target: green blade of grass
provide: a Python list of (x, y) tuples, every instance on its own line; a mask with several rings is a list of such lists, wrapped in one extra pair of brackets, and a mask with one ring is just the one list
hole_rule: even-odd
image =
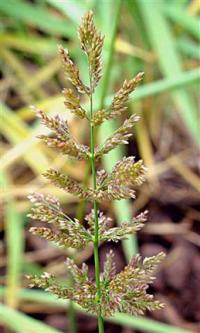
[(167, 78), (141, 86), (131, 95), (130, 101), (135, 101), (140, 100), (143, 98), (167, 92), (180, 92), (180, 90), (189, 86), (192, 84), (198, 84), (200, 81), (200, 70), (196, 69), (190, 71), (184, 72), (181, 73), (176, 75), (176, 77)]
[(78, 1), (69, 0), (67, 1), (47, 0), (45, 1), (50, 4), (57, 9), (62, 12), (62, 13), (76, 24), (80, 23), (80, 19), (83, 15), (86, 9), (81, 6), (78, 3)]
[(58, 42), (55, 39), (43, 37), (34, 37), (32, 34), (30, 39), (29, 36), (11, 34), (7, 33), (1, 33), (0, 36), (0, 46), (3, 47), (8, 47), (12, 49), (19, 50), (23, 52), (45, 56), (48, 55), (54, 55), (57, 50), (57, 46)]
[(174, 23), (178, 24), (185, 29), (184, 30), (184, 31), (188, 31), (195, 39), (200, 40), (200, 24), (197, 18), (189, 14), (186, 8), (179, 8), (181, 7), (176, 5), (172, 4), (174, 5), (166, 5), (164, 8), (164, 12)]
[[(193, 333), (189, 330), (180, 328), (170, 325), (162, 323), (139, 316), (136, 317), (121, 313), (117, 313), (113, 318), (108, 320), (114, 323), (136, 329), (143, 331), (141, 332), (160, 333)], [(19, 298), (23, 301), (38, 302), (36, 303), (48, 305), (50, 307), (55, 307), (63, 309), (67, 308), (69, 304), (69, 301), (58, 299), (53, 295), (43, 291), (30, 290), (24, 289), (19, 290)], [(76, 310), (82, 313), (87, 314), (79, 305), (75, 305)], [(0, 298), (2, 298), (5, 292), (5, 288), (0, 286)]]
[(72, 26), (67, 24), (65, 20), (59, 19), (55, 16), (49, 13), (48, 10), (42, 8), (36, 4), (32, 5), (30, 3), (20, 0), (12, 0), (8, 1), (0, 1), (0, 12), (24, 23), (28, 25), (36, 27), (48, 33), (65, 36), (66, 37), (73, 37), (75, 32)]
[[(18, 306), (17, 294), (20, 287), (20, 275), (22, 267), (23, 251), (24, 245), (23, 222), (20, 215), (17, 211), (15, 202), (11, 196), (5, 203), (5, 231), (7, 254), (7, 267), (6, 274), (7, 292), (5, 296), (5, 302), (10, 306), (14, 308)], [(5, 174), (0, 173), (0, 185), (3, 191), (9, 186), (8, 180)]]
[[(161, 0), (154, 6), (152, 5), (152, 1), (141, 0), (137, 1), (137, 3), (142, 15), (147, 34), (150, 42), (152, 46), (157, 53), (159, 66), (162, 72), (166, 77), (171, 78), (175, 77), (181, 73), (182, 69), (181, 60), (178, 53), (176, 49), (175, 40), (167, 21), (166, 20), (163, 13), (163, 1)], [(197, 143), (199, 141), (198, 116), (192, 100), (188, 96), (185, 91), (172, 91), (172, 97), (181, 115), (186, 126)]]
[[(1, 133), (14, 145), (26, 140), (32, 135), (30, 135), (28, 126), (22, 121), (21, 120), (16, 113), (12, 112), (9, 108), (2, 103), (0, 103), (1, 116), (0, 129)], [(49, 164), (47, 159), (45, 155), (36, 147), (33, 147), (31, 151), (27, 151), (27, 152), (24, 156), (24, 158), (31, 168), (37, 173), (41, 173), (48, 168)], [(40, 163), (37, 162), (40, 161)]]
[(177, 40), (177, 44), (180, 51), (187, 56), (195, 59), (200, 60), (200, 51), (199, 44), (193, 42), (188, 39), (184, 38), (179, 38), (181, 39)]
[(17, 333), (23, 333), (21, 332), (32, 333), (61, 333), (61, 332), (56, 329), (52, 328), (49, 326), (20, 312), (10, 308), (11, 307), (5, 306), (7, 305), (0, 304), (0, 322), (10, 329)]
[(166, 324), (152, 320), (142, 317), (137, 316), (139, 317), (132, 316), (125, 314), (120, 313), (116, 315), (110, 321), (117, 324), (123, 325), (127, 327), (134, 328), (142, 332), (159, 333), (192, 333), (191, 331)]

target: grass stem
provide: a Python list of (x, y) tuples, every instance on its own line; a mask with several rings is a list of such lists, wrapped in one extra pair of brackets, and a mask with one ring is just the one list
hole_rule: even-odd
[[(98, 205), (96, 200), (95, 199), (93, 203), (94, 213), (95, 232), (94, 239), (94, 252), (95, 274), (95, 278), (97, 290), (96, 300), (99, 305), (101, 301), (101, 293), (100, 278), (99, 251), (98, 246), (99, 248), (99, 234), (98, 213)], [(90, 141), (91, 163), (92, 174), (93, 184), (93, 189), (96, 190), (96, 178), (95, 157), (95, 130), (94, 126), (91, 121), (90, 126)], [(99, 307), (98, 322), (98, 327), (99, 333), (104, 333), (104, 329), (103, 318), (101, 314), (101, 307)], [(90, 116), (92, 119), (93, 109), (93, 104), (92, 95), (91, 93), (90, 100)]]

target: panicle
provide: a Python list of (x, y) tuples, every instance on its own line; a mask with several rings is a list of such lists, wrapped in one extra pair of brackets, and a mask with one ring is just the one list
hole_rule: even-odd
[[(116, 312), (126, 312), (132, 315), (142, 315), (145, 310), (153, 310), (161, 308), (162, 304), (147, 293), (147, 289), (154, 279), (155, 270), (164, 257), (163, 253), (142, 260), (141, 255), (136, 255), (122, 271), (117, 274), (113, 251), (109, 251), (106, 257), (103, 271), (99, 278), (100, 287), (88, 274), (88, 266), (84, 263), (79, 268), (73, 260), (68, 258), (66, 262), (67, 269), (72, 278), (72, 283), (65, 287), (57, 281), (53, 275), (44, 272), (41, 276), (32, 275), (27, 277), (31, 287), (37, 287), (45, 289), (63, 299), (70, 299), (80, 305), (89, 313), (104, 317), (112, 316)], [(33, 206), (29, 215), (32, 219), (47, 223), (51, 227), (42, 226), (29, 228), (32, 233), (65, 248), (83, 249), (90, 242), (95, 243), (97, 230), (99, 242), (110, 241), (118, 242), (141, 229), (147, 218), (147, 211), (136, 216), (129, 222), (123, 222), (120, 226), (112, 227), (112, 219), (101, 212), (93, 209), (85, 218), (85, 225), (78, 220), (70, 218), (62, 209), (58, 200), (52, 196), (35, 193), (29, 196)], [(104, 170), (98, 170), (96, 177), (96, 186), (88, 188), (78, 182), (74, 179), (53, 169), (46, 171), (44, 175), (57, 186), (82, 200), (87, 200), (95, 203), (104, 201), (135, 198), (135, 188), (143, 183), (145, 179), (146, 169), (141, 160), (136, 162), (133, 156), (124, 157), (121, 161), (117, 162), (109, 174)], [(127, 144), (132, 134), (132, 128), (139, 119), (138, 115), (133, 115), (122, 124), (104, 143), (93, 151), (92, 140), (90, 148), (77, 142), (70, 133), (67, 121), (63, 120), (58, 116), (50, 117), (41, 110), (34, 108), (40, 121), (52, 131), (49, 135), (40, 135), (41, 139), (49, 146), (78, 159), (90, 159), (94, 162), (121, 144)], [(93, 21), (93, 14), (90, 10), (84, 16), (78, 31), (82, 50), (87, 54), (89, 65), (90, 87), (86, 86), (80, 78), (79, 69), (70, 58), (67, 50), (60, 46), (59, 51), (68, 80), (73, 84), (79, 93), (86, 94), (91, 97), (101, 77), (101, 56), (104, 38), (97, 30)], [(81, 104), (79, 95), (71, 89), (63, 89), (65, 107), (81, 119), (86, 118), (90, 121), (91, 128), (100, 124), (105, 120), (114, 119), (126, 111), (129, 96), (134, 90), (143, 77), (143, 73), (138, 73), (135, 78), (125, 82), (115, 95), (110, 106), (93, 114), (90, 120)], [(93, 172), (95, 167), (93, 163)]]
[(78, 68), (69, 57), (68, 51), (61, 46), (59, 46), (59, 51), (62, 61), (64, 69), (64, 70), (67, 76), (67, 79), (75, 86), (79, 93), (85, 94), (83, 93), (89, 94), (90, 91), (88, 87), (84, 85), (84, 84), (80, 78), (80, 76)]
[(88, 11), (84, 16), (82, 20), (82, 22), (79, 28), (79, 37), (81, 45), (82, 50), (87, 54), (89, 62), (90, 73), (91, 77), (91, 89), (90, 94), (93, 93), (93, 92), (99, 81), (101, 77), (101, 71), (102, 67), (101, 62), (101, 55), (103, 44), (104, 37), (98, 32), (97, 31), (93, 21), (93, 13), (92, 11)]
[(112, 136), (107, 139), (106, 140), (103, 145), (102, 147), (97, 147), (97, 149), (95, 151), (95, 158), (99, 158), (103, 155), (106, 154), (121, 144), (128, 144), (128, 141), (129, 139), (132, 135), (132, 128), (139, 119), (139, 116), (135, 115), (131, 115), (130, 118), (125, 120), (122, 126), (117, 129)]
[(155, 271), (157, 268), (157, 267), (160, 263), (165, 257), (165, 253), (161, 252), (159, 254), (151, 257), (148, 257), (144, 258), (143, 262), (143, 266), (147, 275), (151, 277), (151, 276)]
[(144, 74), (145, 73), (141, 72), (136, 75), (136, 77), (130, 80), (129, 81), (125, 80), (121, 89), (115, 94), (111, 105), (106, 109), (100, 110), (94, 113), (92, 120), (94, 124), (95, 125), (99, 125), (105, 121), (106, 120), (114, 119), (114, 118), (118, 117), (123, 113), (125, 112), (127, 108), (126, 104), (128, 100), (130, 93), (132, 93), (142, 79)]
[(68, 109), (74, 114), (80, 118), (81, 119), (86, 118), (86, 111), (82, 108), (80, 104), (80, 100), (79, 96), (76, 95), (72, 89), (65, 89), (63, 90), (63, 94), (65, 98), (65, 99), (64, 103), (67, 108)]

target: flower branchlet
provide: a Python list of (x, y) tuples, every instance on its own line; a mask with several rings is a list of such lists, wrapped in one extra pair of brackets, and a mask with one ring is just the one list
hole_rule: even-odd
[(64, 103), (67, 109), (70, 110), (70, 111), (81, 119), (83, 119), (87, 117), (86, 112), (82, 107), (80, 104), (80, 97), (77, 95), (75, 93), (72, 89), (65, 89), (64, 88), (63, 93), (65, 99)]
[(136, 122), (140, 119), (139, 116), (135, 115), (131, 115), (130, 118), (125, 120), (122, 126), (117, 129), (112, 136), (107, 139), (106, 140), (103, 145), (102, 147), (97, 147), (95, 151), (95, 158), (101, 158), (103, 155), (108, 153), (119, 145), (124, 144), (128, 144), (128, 141), (133, 134), (132, 129)]
[(90, 94), (94, 92), (94, 90), (98, 83), (101, 77), (101, 72), (102, 68), (101, 61), (101, 54), (103, 46), (104, 37), (97, 30), (94, 24), (93, 19), (93, 12), (89, 10), (83, 18), (82, 21), (78, 31), (82, 50), (87, 54), (89, 65), (92, 85), (90, 88)]
[(78, 91), (80, 93), (85, 94), (83, 93), (89, 94), (90, 90), (89, 87), (85, 86), (81, 79), (80, 78), (79, 70), (78, 68), (69, 57), (68, 50), (65, 49), (61, 46), (59, 46), (59, 51), (62, 61), (64, 70), (66, 74), (67, 78), (73, 85)]
[(120, 116), (127, 110), (127, 106), (126, 104), (128, 100), (129, 96), (136, 88), (142, 79), (144, 74), (143, 72), (139, 72), (133, 79), (129, 80), (130, 81), (125, 80), (121, 89), (115, 94), (112, 102), (110, 106), (106, 109), (100, 110), (96, 112), (95, 113), (92, 119), (94, 125), (99, 125), (105, 121), (106, 120), (115, 119), (115, 118)]
[(72, 157), (79, 159), (87, 159), (88, 157), (89, 147), (76, 142), (70, 133), (68, 124), (66, 120), (65, 121), (58, 116), (52, 117), (47, 116), (44, 112), (34, 107), (32, 108), (35, 112), (37, 116), (44, 125), (51, 130), (50, 135), (39, 135), (38, 138), (42, 140), (48, 146), (56, 149), (60, 151), (65, 154), (67, 154)]
[(136, 161), (133, 156), (125, 157), (114, 165), (112, 170), (109, 174), (103, 169), (96, 171), (95, 162), (120, 144), (127, 144), (133, 133), (133, 127), (140, 118), (136, 115), (132, 115), (100, 146), (94, 147), (94, 127), (100, 125), (103, 121), (116, 118), (126, 111), (128, 98), (142, 79), (143, 73), (139, 73), (136, 77), (128, 81), (124, 81), (123, 85), (115, 95), (110, 106), (106, 109), (93, 112), (92, 107), (91, 97), (101, 77), (101, 55), (104, 37), (96, 30), (93, 20), (93, 15), (90, 10), (84, 17), (79, 28), (79, 37), (82, 49), (87, 55), (89, 67), (90, 87), (86, 86), (81, 80), (78, 68), (69, 57), (68, 51), (61, 46), (59, 50), (67, 78), (74, 86), (78, 93), (85, 94), (90, 98), (91, 108), (90, 117), (81, 105), (79, 95), (73, 90), (69, 88), (63, 90), (65, 107), (81, 119), (86, 118), (90, 122), (91, 134), (91, 143), (90, 147), (77, 143), (72, 136), (67, 122), (58, 116), (50, 117), (42, 111), (35, 109), (37, 115), (43, 124), (49, 128), (52, 133), (39, 136), (49, 146), (78, 159), (91, 160), (93, 183), (93, 188), (84, 186), (74, 179), (58, 171), (51, 169), (45, 172), (45, 177), (58, 187), (76, 196), (81, 200), (86, 200), (93, 203), (94, 208), (86, 215), (84, 223), (70, 217), (65, 213), (57, 199), (52, 196), (35, 193), (28, 197), (33, 205), (29, 215), (32, 219), (37, 220), (45, 224), (44, 226), (35, 226), (30, 229), (32, 233), (56, 244), (61, 247), (71, 247), (77, 249), (82, 249), (90, 242), (94, 243), (95, 273), (95, 279), (89, 278), (87, 265), (83, 264), (80, 269), (71, 259), (67, 259), (66, 266), (73, 279), (73, 285), (64, 286), (57, 282), (55, 277), (47, 273), (37, 276), (28, 276), (31, 287), (37, 287), (45, 289), (63, 299), (70, 299), (81, 305), (88, 313), (97, 314), (102, 333), (103, 317), (110, 317), (116, 312), (125, 312), (136, 315), (141, 315), (146, 310), (155, 310), (163, 306), (159, 301), (155, 301), (152, 296), (147, 293), (148, 285), (152, 283), (155, 270), (164, 257), (163, 253), (142, 260), (141, 256), (137, 255), (130, 262), (121, 272), (117, 272), (113, 252), (108, 253), (104, 265), (104, 270), (100, 275), (99, 268), (98, 246), (103, 242), (112, 241), (117, 242), (136, 232), (141, 229), (147, 218), (147, 211), (138, 215), (128, 222), (124, 222), (118, 227), (113, 226), (112, 219), (98, 210), (98, 204), (103, 201), (135, 198), (135, 189), (144, 182), (146, 173), (142, 160)]

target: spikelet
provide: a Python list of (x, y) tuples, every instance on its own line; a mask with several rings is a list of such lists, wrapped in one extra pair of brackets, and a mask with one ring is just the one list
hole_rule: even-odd
[(97, 180), (97, 184), (98, 188), (99, 188), (103, 187), (108, 177), (108, 173), (103, 169), (99, 170), (97, 172), (97, 178), (96, 176)]
[(86, 118), (86, 111), (82, 108), (80, 104), (80, 100), (79, 96), (75, 95), (74, 91), (71, 89), (65, 89), (63, 90), (63, 94), (65, 98), (65, 99), (64, 103), (67, 108), (68, 109), (74, 114), (80, 118), (81, 119)]
[(146, 211), (136, 216), (138, 217), (133, 218), (131, 222), (124, 222), (118, 227), (111, 228), (106, 230), (101, 234), (100, 235), (100, 239), (104, 241), (111, 241), (118, 242), (119, 240), (126, 239), (127, 236), (133, 234), (134, 234), (142, 228), (146, 219), (147, 211)]
[(139, 116), (135, 115), (131, 115), (129, 119), (126, 119), (121, 127), (116, 130), (112, 136), (107, 139), (106, 140), (102, 147), (97, 147), (95, 151), (95, 158), (99, 158), (103, 155), (106, 154), (115, 148), (119, 145), (124, 144), (128, 144), (128, 141), (129, 139), (132, 135), (132, 128), (139, 119)]
[(105, 285), (113, 279), (116, 274), (116, 266), (113, 259), (114, 259), (114, 255), (113, 250), (110, 250), (108, 254), (107, 252), (106, 259), (104, 265), (104, 269), (102, 275), (101, 274), (101, 279), (104, 284)]
[(134, 199), (135, 197), (135, 187), (142, 184), (144, 182), (146, 173), (146, 169), (143, 164), (141, 160), (137, 162), (134, 161), (134, 157), (127, 157), (129, 158), (124, 157), (121, 161), (117, 162), (112, 171), (110, 175), (104, 174), (100, 184), (96, 192), (96, 197), (98, 201), (105, 201), (125, 199), (131, 198)]
[(48, 195), (46, 196), (41, 193), (33, 193), (28, 196), (28, 198), (33, 205), (31, 209), (31, 214), (30, 212), (27, 216), (35, 220), (38, 220), (49, 224), (53, 224), (62, 230), (68, 228), (68, 224), (70, 223), (70, 224), (74, 223), (72, 219), (67, 215), (65, 214), (61, 208), (59, 201), (55, 197)]
[(98, 193), (96, 190), (96, 200), (100, 202), (103, 202), (115, 200), (127, 199), (131, 198), (134, 199), (135, 197), (135, 190), (129, 188), (129, 187), (122, 185), (118, 185), (113, 182), (110, 182), (106, 187), (106, 189), (102, 190), (98, 190)]
[(51, 285), (55, 283), (55, 276), (49, 273), (45, 272), (40, 276), (34, 275), (26, 275), (27, 278), (29, 282), (29, 286), (30, 288), (37, 287), (45, 289), (49, 288)]
[(137, 162), (135, 162), (135, 158), (132, 156), (128, 156), (130, 157), (125, 157), (120, 161), (117, 162), (114, 167), (110, 176), (111, 180), (111, 183), (113, 180), (115, 184), (124, 185), (124, 186), (133, 187), (141, 185), (145, 180), (147, 169), (144, 167), (142, 159)]
[(54, 117), (50, 117), (45, 113), (41, 110), (35, 107), (36, 106), (31, 106), (32, 111), (36, 113), (36, 116), (40, 119), (41, 123), (54, 132), (60, 138), (64, 140), (69, 138), (69, 128), (67, 122), (60, 118), (58, 114)]
[(60, 45), (58, 49), (62, 60), (64, 70), (66, 74), (68, 80), (75, 86), (79, 93), (85, 94), (83, 93), (89, 94), (90, 91), (88, 87), (84, 85), (81, 79), (80, 80), (80, 76), (78, 68), (69, 57), (68, 51), (61, 46)]
[(114, 118), (118, 117), (123, 113), (125, 112), (127, 108), (126, 104), (128, 100), (129, 96), (135, 89), (141, 80), (142, 80), (144, 73), (141, 72), (136, 75), (136, 77), (130, 80), (129, 81), (125, 80), (122, 87), (114, 96), (111, 106), (109, 106), (105, 111), (105, 109), (97, 111), (94, 115), (92, 119), (93, 124), (95, 125), (99, 125), (105, 121), (106, 120), (114, 119)]
[(88, 189), (88, 190), (84, 188), (75, 180), (70, 177), (63, 174), (55, 170), (51, 169), (49, 170), (47, 170), (43, 175), (53, 183), (57, 186), (66, 191), (72, 194), (77, 196), (81, 199), (85, 199), (92, 200), (93, 198), (93, 191)]
[(81, 45), (82, 50), (87, 54), (89, 63), (91, 80), (91, 89), (90, 93), (94, 93), (93, 92), (99, 81), (101, 77), (101, 71), (102, 67), (101, 62), (101, 55), (103, 44), (104, 37), (98, 32), (97, 31), (93, 21), (93, 15), (92, 11), (88, 11), (84, 16), (82, 20), (82, 22), (79, 28), (79, 37)]
[(77, 143), (73, 138), (69, 138), (68, 140), (59, 139), (58, 137), (43, 135), (39, 135), (38, 138), (40, 138), (47, 146), (55, 149), (58, 150), (64, 154), (66, 154), (79, 160), (86, 159), (88, 159), (89, 150), (87, 146)]
[[(107, 230), (108, 230), (112, 222), (112, 219), (109, 217), (104, 215), (103, 212), (98, 211), (98, 215), (99, 229), (99, 235), (101, 239), (101, 235)], [(88, 223), (90, 232), (93, 236), (95, 233), (95, 222), (94, 210), (92, 209), (90, 213), (86, 215), (85, 219)]]
[(141, 285), (145, 284), (146, 285), (152, 283), (155, 278), (155, 277), (152, 276), (156, 269), (159, 263), (164, 259), (165, 255), (165, 254), (161, 252), (158, 255), (146, 258), (142, 261), (141, 255), (137, 255), (131, 259), (130, 263), (124, 268), (124, 270), (117, 274), (110, 284), (110, 289), (111, 287), (113, 291), (120, 292), (127, 292), (127, 289), (133, 289), (134, 287), (132, 283), (139, 284), (141, 283)]
[(111, 109), (112, 109), (114, 113), (113, 112), (112, 116), (115, 117), (121, 114), (126, 108), (124, 110), (124, 106), (128, 100), (129, 96), (135, 89), (142, 79), (144, 75), (144, 73), (143, 72), (139, 72), (134, 78), (128, 81), (126, 79), (124, 82), (121, 89), (116, 93), (114, 97), (111, 105)]
[(65, 214), (62, 210), (58, 201), (54, 197), (48, 196), (46, 197), (42, 194), (36, 193), (29, 196), (30, 201), (35, 204), (32, 208), (31, 212), (28, 216), (35, 220), (37, 220), (50, 224), (54, 224), (58, 228), (57, 232), (53, 231), (49, 228), (43, 227), (34, 227), (30, 228), (30, 232), (43, 238), (51, 241), (64, 248), (70, 247), (79, 249), (84, 247), (92, 240), (92, 236), (89, 230), (86, 230), (82, 224), (76, 219), (73, 220)]
[(89, 241), (93, 240), (87, 236), (87, 238), (84, 237), (87, 233), (85, 232), (83, 237), (80, 229), (81, 228), (78, 228), (78, 232), (72, 227), (70, 231), (72, 232), (61, 231), (57, 231), (57, 232), (53, 231), (49, 228), (43, 227), (31, 227), (29, 231), (33, 234), (39, 236), (56, 244), (60, 247), (63, 248), (70, 248), (81, 249), (85, 247)]
[(88, 312), (92, 314), (97, 314), (99, 310), (99, 306), (96, 302), (96, 294), (97, 290), (95, 284), (88, 277), (88, 267), (87, 265), (83, 263), (81, 268), (80, 268), (76, 265), (72, 259), (67, 258), (66, 263), (67, 268), (71, 275), (72, 275), (73, 281), (73, 294), (71, 298), (73, 300), (81, 306)]
[(43, 124), (47, 127), (52, 131), (50, 135), (39, 135), (38, 138), (40, 139), (46, 144), (50, 147), (55, 148), (65, 154), (67, 154), (78, 159), (87, 159), (88, 157), (89, 147), (86, 146), (78, 143), (73, 139), (69, 131), (69, 129), (67, 121), (62, 120), (58, 115), (54, 117), (49, 117), (42, 111), (38, 109), (33, 106), (32, 108), (36, 113), (37, 116), (40, 120), (42, 124)]
[(77, 268), (79, 267), (74, 263), (74, 260), (67, 258), (66, 262), (65, 263), (67, 267), (68, 271), (69, 271), (73, 278), (74, 282), (80, 284), (85, 283), (89, 281), (88, 274), (88, 266), (84, 263), (83, 263), (81, 268)]
[(62, 286), (52, 285), (50, 286), (45, 290), (51, 293), (52, 294), (56, 295), (58, 298), (63, 299), (71, 299), (72, 301), (73, 297), (74, 291), (73, 289), (68, 287), (69, 288), (65, 288)]
[(27, 216), (33, 219), (35, 219), (39, 220), (43, 222), (52, 223), (54, 222), (55, 224), (60, 225), (60, 220), (64, 219), (64, 214), (61, 209), (59, 201), (54, 197), (49, 195), (45, 196), (43, 194), (39, 193), (33, 193), (28, 196), (28, 198), (33, 205), (31, 209), (31, 214), (30, 212)]
[(41, 276), (33, 275), (28, 275), (26, 276), (29, 282), (29, 286), (30, 288), (37, 287), (42, 288), (51, 293), (54, 294), (60, 298), (64, 299), (68, 299), (72, 297), (72, 289), (70, 288), (64, 288), (56, 281), (55, 276), (46, 272), (44, 272)]
[[(138, 255), (132, 259), (130, 263), (119, 273), (110, 281), (108, 288), (110, 292), (110, 296), (114, 305), (114, 311), (125, 312), (134, 315), (143, 315), (145, 310), (149, 310), (151, 311), (162, 308), (164, 306), (159, 301), (155, 301), (152, 295), (147, 294), (146, 289), (147, 291), (148, 286), (154, 279), (153, 275), (158, 265), (163, 259), (165, 257), (164, 253), (159, 253), (158, 255), (146, 259), (148, 263), (141, 260), (141, 256)], [(114, 303), (116, 298), (116, 304)]]

